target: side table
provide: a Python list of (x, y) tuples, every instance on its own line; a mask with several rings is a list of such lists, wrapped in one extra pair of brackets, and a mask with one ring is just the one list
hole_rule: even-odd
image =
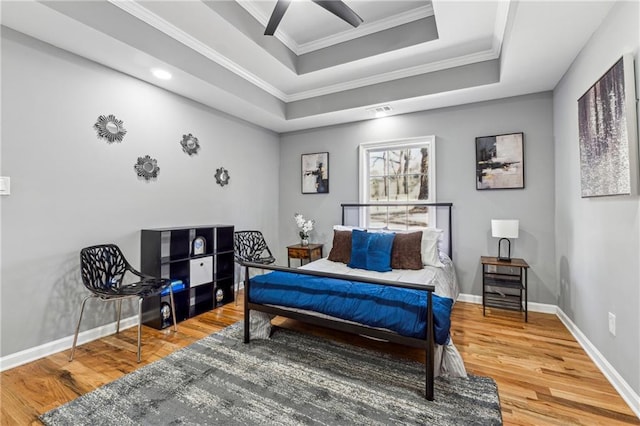
[[(527, 273), (529, 266), (525, 260), (518, 258), (512, 258), (511, 261), (501, 261), (495, 257), (481, 256), (483, 284), (483, 316), (487, 306), (505, 309), (524, 311), (525, 317), (525, 322), (528, 322), (527, 289)], [(506, 289), (504, 293), (499, 291), (499, 289)], [(507, 272), (506, 268), (511, 268)]]
[(323, 244), (310, 244), (306, 245), (296, 244), (295, 245), (287, 246), (288, 256), (288, 267), (291, 267), (291, 259), (300, 259), (300, 267), (303, 263), (303, 260), (307, 259), (307, 263), (321, 258), (323, 257)]

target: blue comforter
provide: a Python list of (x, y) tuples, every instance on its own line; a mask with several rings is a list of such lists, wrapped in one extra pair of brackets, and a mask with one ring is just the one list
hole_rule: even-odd
[[(427, 291), (408, 289), (321, 277), (288, 272), (275, 271), (270, 273), (259, 275), (251, 279), (250, 290), (250, 301), (255, 303), (277, 305), (314, 311), (320, 313), (370, 326), (389, 329), (401, 335), (424, 339), (426, 334)], [(450, 315), (453, 303), (452, 299), (438, 296), (433, 294), (433, 306), (435, 329), (435, 340), (437, 344), (446, 344), (449, 338), (450, 322)]]

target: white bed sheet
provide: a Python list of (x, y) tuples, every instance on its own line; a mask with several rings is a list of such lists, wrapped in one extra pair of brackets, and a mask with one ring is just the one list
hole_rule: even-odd
[(388, 272), (381, 272), (352, 268), (343, 263), (331, 261), (326, 257), (304, 265), (300, 269), (339, 274), (371, 278), (416, 284), (420, 284), (427, 285), (431, 284), (435, 285), (435, 292), (438, 296), (451, 298), (455, 302), (459, 294), (458, 284), (453, 263), (449, 257), (444, 253), (440, 253), (440, 258), (445, 267), (438, 267), (426, 266), (422, 269), (418, 270), (394, 269)]

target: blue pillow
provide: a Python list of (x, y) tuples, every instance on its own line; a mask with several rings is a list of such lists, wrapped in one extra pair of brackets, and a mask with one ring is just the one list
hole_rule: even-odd
[(394, 233), (369, 233), (365, 231), (357, 230), (352, 230), (352, 244), (351, 259), (347, 266), (354, 268), (383, 272), (391, 271), (391, 252), (395, 235)]
[(351, 258), (348, 266), (352, 268), (366, 269), (368, 245), (369, 242), (367, 232), (363, 230), (358, 230), (354, 229), (352, 232), (352, 243)]
[(368, 233), (369, 240), (368, 249), (368, 253), (366, 261), (366, 269), (369, 270), (381, 272), (387, 272), (392, 270), (391, 265), (391, 253), (395, 234), (385, 232), (377, 233)]

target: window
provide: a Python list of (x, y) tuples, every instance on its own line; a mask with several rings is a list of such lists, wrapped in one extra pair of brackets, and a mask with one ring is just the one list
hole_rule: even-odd
[(366, 143), (360, 144), (360, 203), (385, 204), (379, 207), (373, 206), (361, 212), (360, 223), (367, 227), (388, 227), (392, 229), (412, 229), (435, 225), (428, 220), (428, 208), (424, 207), (393, 206), (393, 204), (428, 202), (436, 202), (435, 191), (435, 135), (426, 137), (389, 141)]

